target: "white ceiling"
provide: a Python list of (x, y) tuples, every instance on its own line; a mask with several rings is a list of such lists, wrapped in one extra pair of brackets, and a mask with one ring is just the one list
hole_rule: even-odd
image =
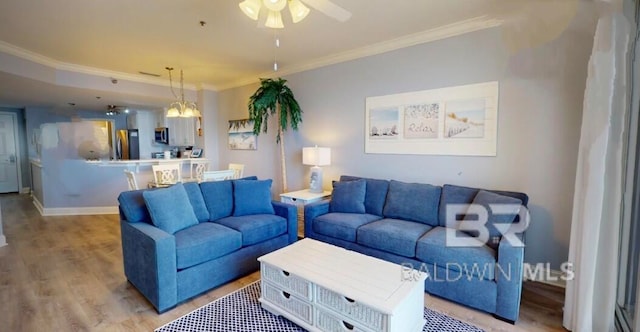
[[(518, 17), (553, 16), (559, 11), (556, 7), (566, 9), (562, 21), (568, 23), (576, 11), (576, 0), (332, 0), (338, 5), (351, 12), (353, 16), (343, 24), (314, 9), (301, 23), (293, 24), (288, 13), (283, 11), (284, 30), (275, 30), (257, 27), (257, 23), (244, 15), (238, 7), (240, 0), (112, 0), (105, 1), (70, 0), (1, 0), (0, 5), (0, 43), (14, 54), (27, 54), (32, 59), (43, 59), (47, 62), (62, 64), (88, 72), (95, 69), (99, 76), (137, 78), (166, 85), (168, 78), (165, 66), (183, 69), (186, 83), (210, 89), (222, 89), (252, 82), (266, 75), (280, 75), (311, 67), (383, 51), (396, 47), (424, 41), (425, 32), (461, 22), (505, 22)], [(66, 87), (22, 77), (22, 73), (9, 73), (0, 71), (0, 105), (20, 107), (32, 105), (64, 105), (74, 99), (85, 98), (81, 106), (99, 108), (111, 101), (153, 106), (162, 105), (166, 100), (101, 91), (88, 91), (74, 87)], [(161, 74), (160, 80), (142, 75), (138, 72)], [(279, 72), (274, 74), (272, 70), (274, 58), (279, 62)], [(277, 35), (282, 46), (276, 50), (274, 41)], [(548, 4), (533, 12), (531, 5)], [(167, 88), (167, 100), (171, 97)]]

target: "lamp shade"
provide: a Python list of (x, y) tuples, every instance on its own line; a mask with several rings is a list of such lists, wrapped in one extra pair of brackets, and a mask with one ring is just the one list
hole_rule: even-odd
[(298, 0), (290, 0), (289, 3), (289, 8), (292, 18), (293, 23), (297, 23), (304, 19), (309, 13), (310, 12), (309, 8), (308, 8)]
[(246, 0), (239, 4), (240, 9), (249, 17), (253, 20), (258, 20), (259, 16), (259, 13), (261, 5), (260, 0)]
[(307, 147), (303, 148), (303, 165), (322, 166), (326, 166), (331, 164), (331, 149), (326, 147), (319, 147)]

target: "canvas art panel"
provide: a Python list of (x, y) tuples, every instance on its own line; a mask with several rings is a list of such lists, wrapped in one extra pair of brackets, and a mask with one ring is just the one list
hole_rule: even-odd
[(366, 98), (366, 122), (365, 153), (396, 154), (466, 155), (471, 156), (495, 156), (497, 147), (497, 126), (499, 85), (497, 81), (382, 96), (370, 97)]
[(241, 120), (229, 120), (228, 145), (229, 149), (236, 150), (257, 150), (257, 136), (253, 132), (254, 122), (248, 119)]

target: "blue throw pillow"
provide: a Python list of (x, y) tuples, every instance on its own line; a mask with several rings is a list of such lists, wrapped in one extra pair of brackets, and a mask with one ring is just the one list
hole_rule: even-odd
[[(385, 202), (388, 190), (389, 185), (389, 181), (385, 180), (367, 178), (363, 178), (366, 182), (366, 187), (365, 202), (364, 202), (366, 213), (381, 216), (383, 215), (383, 209)], [(358, 177), (345, 175), (340, 176), (340, 181), (352, 181), (362, 179)]]
[(143, 197), (154, 225), (168, 233), (173, 234), (188, 227), (198, 224), (198, 220), (191, 205), (186, 191), (181, 183), (169, 187), (156, 190), (143, 192)]
[(366, 181), (363, 179), (352, 181), (333, 182), (333, 190), (330, 203), (330, 212), (352, 213), (365, 214), (365, 207)]
[(383, 212), (385, 217), (419, 222), (433, 226), (438, 226), (438, 209), (441, 191), (440, 187), (427, 184), (413, 183), (408, 183), (391, 180), (389, 186), (387, 197)]
[(210, 216), (209, 212), (206, 205), (202, 192), (198, 183), (194, 182), (188, 182), (183, 184), (185, 190), (192, 206), (195, 214), (199, 222), (204, 222), (209, 220)]
[[(498, 246), (501, 233), (494, 225), (499, 223), (504, 224), (512, 224), (517, 216), (520, 209), (519, 207), (522, 203), (522, 200), (512, 197), (506, 196), (483, 190), (479, 190), (472, 203), (483, 206), (487, 211), (488, 215), (488, 219), (485, 225), (488, 229), (490, 238), (487, 245), (495, 249)], [(489, 205), (491, 204), (508, 204), (510, 211), (505, 214), (494, 214)], [(478, 215), (474, 213), (467, 213), (464, 218), (464, 220), (478, 220)], [(467, 233), (473, 236), (477, 235), (477, 231), (470, 231), (465, 233)]]
[(233, 215), (238, 216), (258, 214), (276, 214), (272, 205), (271, 192), (272, 179), (266, 180), (237, 180), (233, 181), (234, 193), (233, 191), (234, 205)]

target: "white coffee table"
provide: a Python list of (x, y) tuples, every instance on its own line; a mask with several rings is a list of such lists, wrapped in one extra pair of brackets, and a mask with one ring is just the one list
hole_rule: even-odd
[(303, 239), (289, 246), (258, 258), (261, 263), (261, 294), (260, 301), (263, 308), (277, 315), (283, 316), (310, 331), (366, 331), (370, 332), (421, 331), (425, 323), (423, 316), (424, 304), (424, 281), (427, 274), (413, 271), (410, 278), (402, 278), (407, 275), (405, 267), (311, 239)]

